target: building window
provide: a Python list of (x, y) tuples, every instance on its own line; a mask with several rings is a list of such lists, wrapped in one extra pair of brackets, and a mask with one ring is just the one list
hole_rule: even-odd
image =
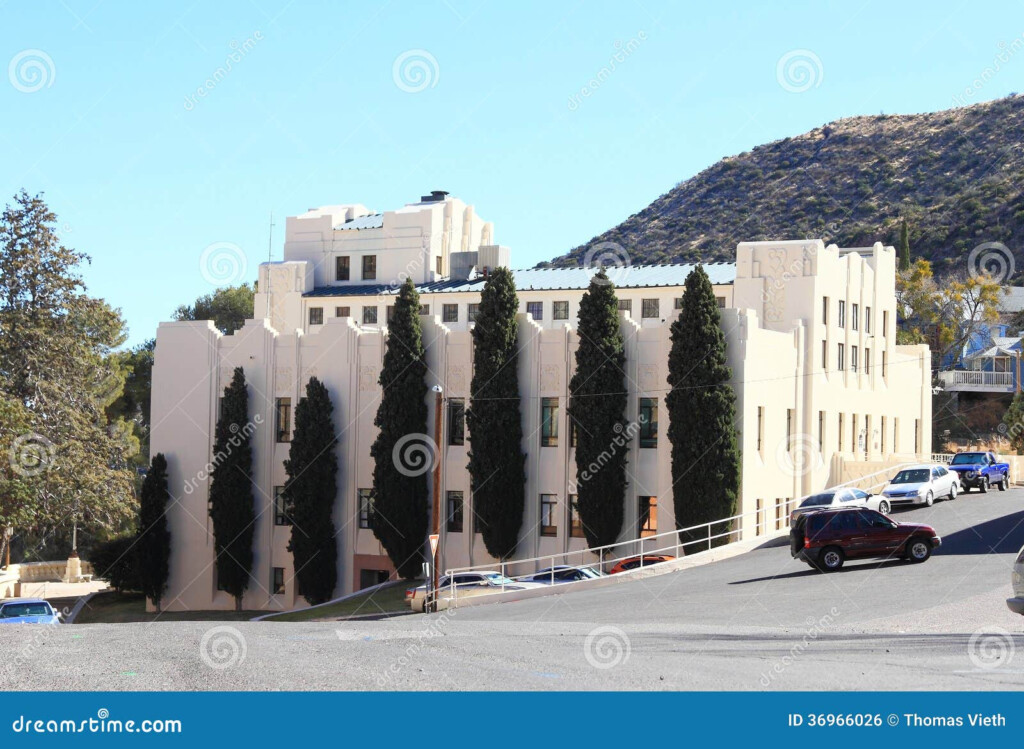
[(351, 315), (350, 307), (346, 306), (340, 306), (335, 308), (335, 316), (341, 318), (346, 317), (350, 317)]
[(464, 445), (465, 437), (465, 398), (449, 398), (448, 403), (448, 444), (460, 446)]
[(794, 409), (787, 409), (786, 414), (786, 444), (788, 452), (792, 452), (794, 448), (793, 441), (793, 431)]
[(859, 434), (858, 425), (858, 415), (853, 413), (851, 420), (851, 443), (852, 451), (855, 452), (858, 450), (858, 438)]
[(323, 307), (309, 307), (309, 325), (323, 325)]
[(854, 331), (858, 330), (859, 320), (859, 306), (857, 303), (853, 303), (851, 311), (851, 326)]
[(838, 417), (838, 450), (841, 452), (844, 448), (844, 414), (839, 412)]
[(419, 315), (426, 316), (430, 315), (430, 304), (420, 304)]
[(376, 306), (364, 306), (362, 312), (362, 320), (363, 324), (376, 324), (378, 317), (378, 311)]
[(683, 297), (676, 297), (674, 300), (674, 310), (678, 310), (682, 309), (683, 303)]
[(443, 260), (442, 256), (437, 256), (435, 259), (435, 268), (437, 276), (443, 276)]
[(350, 260), (349, 256), (338, 256), (336, 259), (336, 281), (350, 281)]
[(886, 454), (887, 420), (887, 416), (881, 416), (881, 425), (880, 448), (883, 458)]
[(915, 455), (919, 452), (920, 448), (920, 420), (915, 418), (914, 423), (914, 451)]
[(723, 296), (716, 296), (716, 300), (718, 308), (726, 308), (726, 298)]
[(557, 518), (556, 514), (557, 504), (557, 495), (551, 494), (540, 494), (540, 513), (541, 536), (553, 537), (557, 537)]
[(647, 319), (658, 318), (660, 315), (660, 305), (658, 299), (642, 299), (642, 318)]
[(361, 529), (371, 529), (373, 520), (372, 516), (373, 512), (373, 504), (372, 489), (363, 488), (358, 490), (358, 527)]
[(392, 322), (395, 314), (396, 305), (386, 305), (386, 323), (389, 324)]
[(292, 525), (284, 493), (284, 486), (273, 486), (274, 525), (279, 526), (288, 526)]
[(631, 314), (632, 306), (632, 300), (626, 299), (618, 299), (618, 310), (628, 312)]
[(881, 333), (884, 338), (888, 336), (888, 311), (883, 310), (883, 324)]
[(819, 452), (824, 453), (825, 435), (825, 411), (819, 411), (818, 418), (818, 442)]
[(362, 257), (362, 280), (376, 280), (376, 255), (367, 255)]
[(543, 319), (543, 302), (526, 302), (526, 311), (535, 321), (539, 321)]
[(570, 536), (574, 538), (584, 538), (585, 534), (583, 529), (583, 525), (579, 514), (578, 501), (578, 495), (574, 494), (569, 494), (570, 515)]
[(871, 334), (871, 307), (865, 307), (864, 314), (864, 329), (866, 334)]
[(828, 345), (826, 340), (822, 340), (821, 355), (821, 364), (823, 372), (827, 372), (828, 368)]
[(756, 441), (757, 449), (759, 452), (763, 450), (764, 426), (764, 407), (757, 407), (757, 424)]
[(851, 346), (851, 353), (850, 368), (851, 372), (856, 373), (858, 370), (858, 346)]
[(447, 504), (446, 527), (447, 532), (455, 533), (459, 533), (463, 532), (464, 497), (462, 491), (447, 491)]
[(893, 446), (894, 452), (898, 453), (900, 450), (900, 442), (899, 435), (900, 437), (899, 421), (899, 417), (893, 417)]
[(863, 354), (864, 354), (863, 371), (866, 374), (870, 374), (871, 350), (865, 346)]
[(278, 567), (272, 567), (271, 594), (274, 595), (281, 595), (285, 594), (285, 572), (284, 568)]
[(569, 301), (555, 301), (553, 304), (553, 320), (567, 320), (569, 317)]
[(845, 300), (838, 300), (838, 324), (840, 328), (845, 327)]
[(479, 313), (479, 303), (471, 303), (467, 305), (467, 322), (475, 322), (477, 317)]
[(829, 311), (829, 307), (830, 301), (828, 297), (822, 297), (822, 324), (827, 325), (828, 323)]
[(291, 407), (290, 398), (277, 398), (275, 402), (276, 424), (275, 434), (277, 443), (285, 443), (291, 441), (291, 427), (290, 423), (291, 417)]
[(638, 418), (640, 422), (639, 439), (640, 448), (657, 448), (658, 412), (658, 398), (640, 398)]
[(882, 355), (882, 377), (885, 378), (887, 377), (887, 352), (883, 350)]
[(657, 534), (657, 497), (651, 496), (639, 496), (639, 525), (641, 537), (651, 536)]
[(542, 416), (541, 445), (544, 447), (552, 447), (558, 445), (558, 429), (559, 407), (558, 398), (541, 398)]
[(442, 321), (446, 323), (458, 322), (458, 304), (442, 304)]
[(844, 344), (840, 343), (839, 342), (837, 352), (838, 350), (837, 359), (837, 367), (838, 371), (843, 371), (845, 367), (845, 351)]

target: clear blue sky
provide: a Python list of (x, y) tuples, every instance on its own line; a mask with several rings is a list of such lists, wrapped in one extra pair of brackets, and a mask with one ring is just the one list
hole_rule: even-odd
[[(177, 305), (213, 289), (198, 268), (202, 251), (214, 242), (234, 242), (247, 253), (249, 281), (267, 255), (268, 215), (277, 216), (274, 256), (280, 259), (284, 217), (327, 203), (360, 202), (379, 210), (393, 209), (432, 189), (445, 189), (475, 205), (480, 215), (495, 222), (497, 240), (511, 247), (518, 268), (553, 257), (623, 220), (661, 194), (721, 158), (847, 115), (945, 110), (1024, 30), (1024, 8), (1018, 3), (848, 1), (802, 3), (480, 2), (476, 0), (328, 2), (264, 0), (170, 4), (81, 0), (0, 3), (0, 198), (7, 202), (17, 190), (43, 191), (62, 222), (66, 243), (93, 256), (85, 275), (90, 291), (123, 310), (134, 344), (149, 338)], [(1006, 55), (1000, 71), (969, 99), (990, 100), (1024, 88), (1023, 50)], [(427, 87), (414, 78), (395, 78), (395, 61), (410, 50), (426, 50)], [(809, 50), (810, 79), (779, 77), (778, 61), (794, 50)], [(248, 38), (252, 42), (206, 97), (185, 102)], [(621, 49), (614, 70), (585, 98), (569, 103)], [(49, 58), (18, 57), (27, 50), (41, 50)]]

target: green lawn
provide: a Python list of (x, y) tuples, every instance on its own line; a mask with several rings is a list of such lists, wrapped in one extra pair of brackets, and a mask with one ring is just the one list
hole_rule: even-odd
[(241, 621), (248, 620), (263, 613), (258, 611), (188, 611), (166, 612), (159, 614), (146, 611), (144, 595), (137, 593), (102, 592), (92, 597), (76, 618), (74, 624), (118, 623), (165, 621)]
[(421, 581), (406, 581), (402, 580), (365, 594), (354, 596), (338, 603), (314, 609), (292, 612), (272, 617), (269, 622), (292, 622), (311, 621), (321, 619), (337, 619), (353, 616), (387, 613), (408, 613), (410, 609), (404, 598), (406, 589), (420, 584)]

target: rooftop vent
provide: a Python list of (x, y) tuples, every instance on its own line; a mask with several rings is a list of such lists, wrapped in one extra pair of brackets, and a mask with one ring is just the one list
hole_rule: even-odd
[(433, 190), (430, 195), (421, 196), (421, 202), (424, 203), (444, 201), (449, 194), (447, 191), (439, 190)]

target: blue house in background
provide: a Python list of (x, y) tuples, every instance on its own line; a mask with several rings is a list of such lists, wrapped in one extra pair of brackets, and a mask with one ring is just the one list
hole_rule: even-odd
[(949, 354), (941, 364), (939, 378), (945, 390), (957, 392), (1011, 393), (1017, 390), (1019, 373), (1021, 369), (1022, 337), (1019, 333), (1011, 335), (1006, 324), (997, 323), (983, 326), (970, 338), (959, 356)]

